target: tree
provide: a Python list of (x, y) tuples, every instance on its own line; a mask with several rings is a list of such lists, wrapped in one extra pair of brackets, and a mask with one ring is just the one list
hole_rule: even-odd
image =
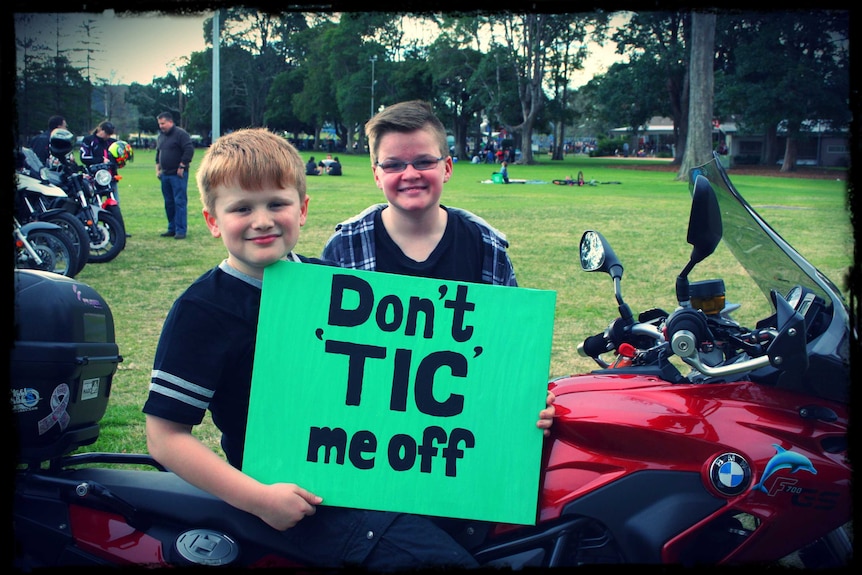
[(587, 18), (573, 14), (563, 14), (555, 16), (557, 20), (555, 36), (551, 40), (551, 48), (548, 58), (548, 69), (552, 91), (548, 108), (548, 119), (554, 123), (554, 144), (552, 159), (563, 160), (566, 137), (566, 126), (574, 120), (574, 111), (570, 104), (572, 74), (581, 67), (588, 54), (586, 39), (588, 35), (588, 30), (592, 29), (591, 37), (593, 41), (603, 42), (607, 31), (607, 19), (595, 17)]
[(70, 51), (64, 47), (64, 34), (65, 17), (60, 14), (41, 14), (36, 17), (16, 15), (16, 46), (23, 51), (23, 68), (16, 78), (17, 133), (23, 142), (45, 128), (49, 117), (57, 114), (64, 115), (72, 132), (84, 133), (90, 129), (90, 85), (69, 59)]
[(444, 33), (437, 38), (429, 50), (428, 59), (433, 77), (435, 106), (445, 125), (451, 126), (454, 139), (454, 147), (453, 154), (458, 158), (467, 158), (467, 139), (470, 134), (470, 127), (479, 125), (478, 116), (484, 106), (480, 91), (474, 82), (474, 77), (477, 73), (482, 56), (477, 50), (461, 46), (448, 34)]
[[(597, 38), (601, 39), (609, 15), (601, 13), (589, 14), (507, 13), (489, 17), (492, 35), (498, 25), (502, 30), (502, 44), (506, 50), (504, 58), (499, 58), (501, 53), (497, 52), (497, 63), (504, 63), (511, 71), (506, 75), (512, 78), (520, 109), (517, 117), (508, 117), (504, 124), (508, 124), (510, 131), (520, 132), (521, 163), (533, 163), (532, 150), (532, 134), (541, 121), (541, 114), (548, 99), (547, 88), (556, 82), (558, 86), (567, 84), (567, 78), (558, 75), (572, 73), (578, 68), (587, 51), (579, 49), (567, 50), (562, 60), (559, 53), (562, 44), (584, 44), (588, 36), (588, 30), (592, 29)], [(490, 48), (493, 53), (495, 44), (501, 44), (495, 34)], [(503, 101), (499, 93), (491, 100), (499, 102)], [(559, 77), (549, 77), (549, 73), (555, 73)], [(557, 109), (562, 113), (563, 107)], [(499, 114), (501, 109), (494, 110)]]
[[(847, 126), (850, 120), (849, 31), (849, 14), (842, 11), (790, 11), (781, 12), (733, 14), (723, 17), (720, 38), (717, 106), (722, 116), (736, 115), (737, 123), (744, 129), (765, 131), (774, 140), (780, 128), (787, 136), (781, 171), (789, 171), (795, 169), (797, 142), (802, 135), (815, 127), (829, 126), (839, 128)], [(769, 145), (762, 156), (764, 163), (775, 164), (779, 151)]]
[(267, 108), (264, 118), (265, 125), (272, 130), (298, 133), (304, 131), (313, 130), (313, 127), (299, 120), (295, 113), (293, 102), (304, 82), (305, 70), (299, 68), (279, 74), (274, 80), (267, 98)]
[(685, 150), (677, 178), (679, 180), (687, 180), (690, 169), (708, 162), (711, 158), (711, 144), (714, 92), (714, 43), (716, 17), (714, 13), (694, 12), (691, 17), (692, 31), (689, 67), (689, 127)]
[(192, 53), (183, 69), (183, 86), (187, 96), (185, 104), (184, 115), (186, 119), (188, 131), (196, 133), (206, 136), (210, 135), (212, 124), (212, 80), (213, 76), (212, 65), (212, 48), (208, 48), (204, 51)]
[(595, 93), (592, 103), (593, 114), (603, 120), (607, 126), (618, 127), (628, 127), (632, 135), (637, 135), (639, 128), (644, 127), (653, 116), (668, 114), (669, 110), (668, 100), (665, 86), (661, 79), (662, 67), (652, 58), (637, 54), (629, 63), (616, 63), (611, 66), (606, 74), (595, 78), (588, 83)]
[(222, 127), (227, 130), (248, 126), (261, 126), (266, 112), (266, 101), (274, 79), (281, 73), (290, 69), (295, 55), (292, 49), (291, 36), (307, 28), (305, 17), (300, 14), (290, 13), (277, 14), (258, 10), (254, 8), (241, 6), (224, 9), (221, 58)]
[(517, 15), (513, 14), (501, 19), (503, 25), (505, 42), (512, 56), (508, 61), (513, 70), (521, 109), (521, 122), (511, 127), (515, 131), (520, 131), (521, 139), (520, 147), (522, 152), (521, 163), (534, 164), (532, 153), (532, 136), (534, 127), (545, 100), (543, 89), (548, 45), (553, 39), (553, 21), (551, 15), (530, 13)]
[(673, 163), (681, 163), (688, 130), (688, 84), (686, 80), (688, 57), (687, 41), (689, 37), (690, 14), (686, 12), (640, 12), (633, 15), (627, 26), (618, 29), (612, 36), (617, 45), (617, 51), (622, 54), (628, 53), (632, 61), (636, 62), (646, 58), (652, 60), (653, 75), (649, 81), (662, 83), (667, 97), (667, 105), (674, 124), (676, 147)]

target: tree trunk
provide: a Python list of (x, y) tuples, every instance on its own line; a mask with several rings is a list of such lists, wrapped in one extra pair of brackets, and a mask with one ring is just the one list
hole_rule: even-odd
[(690, 169), (712, 160), (711, 149), (712, 122), (714, 99), (714, 44), (716, 15), (712, 13), (693, 12), (692, 17), (692, 45), (690, 53), (690, 78), (688, 128), (685, 151), (677, 180), (687, 180)]
[(798, 153), (798, 141), (795, 137), (791, 137), (789, 133), (786, 142), (784, 158), (780, 171), (783, 172), (790, 172), (795, 171)]
[(764, 150), (760, 162), (767, 165), (773, 165), (778, 161), (777, 128), (777, 124), (772, 124), (766, 127)]
[(554, 143), (552, 155), (552, 160), (556, 160), (560, 161), (564, 159), (565, 135), (565, 126), (561, 120), (554, 125)]
[(689, 126), (690, 102), (690, 73), (688, 65), (683, 80), (683, 85), (680, 96), (680, 109), (678, 118), (675, 121), (675, 144), (672, 163), (675, 165), (681, 165), (686, 148)]

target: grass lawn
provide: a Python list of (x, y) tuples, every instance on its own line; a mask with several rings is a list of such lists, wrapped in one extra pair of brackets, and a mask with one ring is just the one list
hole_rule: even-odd
[[(479, 183), (490, 178), (496, 166), (458, 162), (444, 192), (443, 203), (474, 211), (508, 235), (510, 254), (521, 286), (558, 292), (550, 377), (593, 369), (592, 363), (577, 356), (576, 347), (583, 338), (603, 330), (618, 313), (610, 279), (604, 274), (586, 274), (579, 269), (577, 245), (584, 230), (594, 229), (604, 233), (625, 265), (622, 292), (635, 313), (651, 307), (674, 308), (674, 279), (686, 262), (691, 248), (685, 241), (689, 206), (688, 185), (674, 179), (674, 172), (630, 168), (647, 166), (651, 161), (569, 157), (561, 163), (543, 159), (535, 166), (510, 165), (510, 178), (548, 182), (504, 185)], [(193, 280), (226, 257), (221, 241), (211, 237), (202, 219), (195, 181), (189, 183), (190, 211), (188, 238), (182, 241), (158, 237), (167, 228), (159, 182), (155, 177), (153, 151), (137, 150), (134, 161), (121, 170), (120, 201), (130, 237), (125, 250), (112, 263), (87, 264), (77, 279), (93, 287), (106, 299), (114, 315), (117, 343), (124, 359), (114, 379), (110, 403), (99, 440), (88, 451), (146, 452), (142, 407), (146, 397), (154, 353), (163, 322), (172, 302)], [(779, 233), (843, 289), (845, 275), (852, 262), (853, 241), (843, 180), (730, 175), (742, 194)], [(340, 155), (345, 175), (309, 177), (309, 217), (296, 251), (309, 256), (318, 256), (335, 224), (383, 198), (374, 184), (367, 156)], [(690, 279), (724, 278), (729, 302), (745, 302), (736, 317), (748, 325), (767, 314), (767, 302), (722, 245), (716, 255), (696, 267)], [(581, 187), (559, 186), (549, 183), (580, 171), (587, 181), (614, 182)], [(219, 442), (209, 419), (197, 432), (211, 446)], [(303, 152), (304, 159), (325, 157), (325, 152)], [(197, 149), (191, 176), (205, 150)]]

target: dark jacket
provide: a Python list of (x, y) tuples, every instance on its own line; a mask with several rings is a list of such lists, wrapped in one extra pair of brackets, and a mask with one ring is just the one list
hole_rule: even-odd
[(184, 130), (175, 125), (166, 133), (160, 133), (157, 140), (157, 148), (155, 160), (160, 167), (163, 175), (175, 175), (180, 164), (189, 166), (194, 154), (194, 146), (188, 133)]
[(111, 163), (111, 159), (108, 154), (108, 148), (113, 140), (104, 140), (93, 134), (91, 134), (83, 138), (79, 152), (81, 162), (87, 166), (95, 164)]
[(29, 146), (39, 158), (42, 162), (44, 166), (47, 162), (49, 154), (50, 133), (49, 131), (45, 131), (30, 139)]

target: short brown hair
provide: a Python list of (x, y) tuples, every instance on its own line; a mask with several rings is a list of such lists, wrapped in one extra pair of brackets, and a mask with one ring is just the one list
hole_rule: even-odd
[(365, 126), (365, 132), (368, 138), (369, 149), (372, 166), (378, 161), (379, 140), (385, 135), (392, 132), (407, 133), (423, 129), (429, 130), (437, 140), (441, 156), (448, 156), (448, 146), (445, 128), (440, 120), (434, 113), (430, 103), (420, 100), (412, 100), (398, 103), (385, 108), (368, 121)]
[(268, 186), (277, 186), (281, 188), (293, 187), (297, 190), (300, 200), (304, 200), (306, 194), (305, 165), (297, 151), (286, 139), (263, 128), (250, 128), (238, 130), (220, 137), (208, 149), (197, 171), (196, 178), (202, 203), (208, 212), (214, 212), (215, 206), (214, 188), (225, 185), (236, 184), (244, 190), (259, 191)]

